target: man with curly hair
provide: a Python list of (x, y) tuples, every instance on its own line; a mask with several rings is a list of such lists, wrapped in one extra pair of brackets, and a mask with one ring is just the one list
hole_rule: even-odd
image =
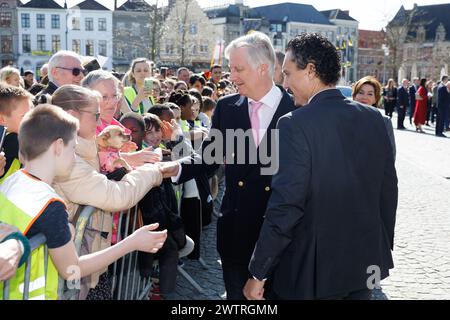
[(248, 299), (262, 299), (264, 291), (264, 280), (272, 280), (274, 299), (370, 299), (371, 289), (379, 285), (379, 281), (389, 275), (389, 269), (393, 268), (392, 251), (398, 192), (393, 154), (382, 115), (375, 109), (346, 99), (335, 86), (340, 77), (340, 60), (335, 46), (322, 36), (315, 34), (302, 34), (289, 42), (283, 66), (285, 85), (291, 89), (295, 97), (296, 103), (304, 106), (280, 118), (278, 125), (280, 139), (279, 170), (272, 180), (272, 193), (266, 210), (264, 223), (249, 266), (253, 278), (247, 282), (244, 293)]

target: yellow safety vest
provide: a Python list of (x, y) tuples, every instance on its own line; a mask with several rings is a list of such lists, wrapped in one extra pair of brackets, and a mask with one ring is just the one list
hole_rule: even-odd
[(1, 178), (0, 179), (0, 184), (1, 184), (10, 176), (19, 170), (20, 170), (21, 166), (21, 164), (18, 159), (14, 159), (11, 165), (5, 175)]
[[(21, 170), (8, 177), (0, 187), (0, 220), (16, 227), (25, 235), (42, 212), (47, 208), (50, 203), (57, 201), (63, 202), (51, 187), (46, 183), (36, 179), (23, 170)], [(48, 261), (47, 268), (45, 265), (45, 245), (41, 245), (31, 253), (30, 277), (29, 286), (29, 300), (56, 300), (58, 291), (58, 273), (51, 259), (47, 259)], [(25, 264), (17, 270), (15, 277), (10, 280), (9, 285), (9, 298), (13, 300), (23, 300), (25, 276)], [(3, 299), (3, 283), (0, 282), (0, 300)]]
[(181, 124), (182, 132), (185, 133), (189, 133), (190, 129), (190, 126), (187, 120), (181, 120)]
[[(133, 86), (129, 86), (131, 87), (125, 87), (124, 90), (124, 95), (131, 109), (131, 106), (137, 95), (137, 93)], [(144, 115), (145, 113), (144, 106), (142, 102), (141, 102), (137, 111), (138, 114)], [(149, 97), (150, 101), (152, 104), (153, 106), (155, 103), (154, 99), (153, 97)]]

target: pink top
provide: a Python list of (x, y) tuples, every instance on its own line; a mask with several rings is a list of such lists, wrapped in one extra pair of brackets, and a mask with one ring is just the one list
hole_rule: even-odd
[(115, 125), (120, 126), (120, 127), (125, 129), (125, 133), (127, 134), (131, 134), (131, 130), (128, 130), (130, 129), (124, 127), (120, 122), (113, 118), (111, 122), (112, 123), (107, 123), (102, 119), (100, 117), (100, 124), (97, 126), (96, 131), (96, 135), (98, 136), (102, 131), (104, 129), (108, 126), (111, 125)]

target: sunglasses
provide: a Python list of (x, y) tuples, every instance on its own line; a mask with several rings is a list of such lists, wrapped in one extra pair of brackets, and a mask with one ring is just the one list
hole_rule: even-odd
[(72, 75), (75, 76), (77, 76), (81, 74), (81, 72), (84, 76), (85, 75), (87, 74), (87, 70), (79, 68), (72, 68), (60, 67), (56, 67), (56, 68), (72, 71)]

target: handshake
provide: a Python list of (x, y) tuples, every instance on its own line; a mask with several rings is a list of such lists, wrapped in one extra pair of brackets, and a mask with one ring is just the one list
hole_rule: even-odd
[(164, 179), (165, 178), (174, 177), (178, 175), (180, 167), (179, 163), (175, 161), (171, 161), (167, 162), (158, 162), (154, 164), (159, 168), (159, 169)]

